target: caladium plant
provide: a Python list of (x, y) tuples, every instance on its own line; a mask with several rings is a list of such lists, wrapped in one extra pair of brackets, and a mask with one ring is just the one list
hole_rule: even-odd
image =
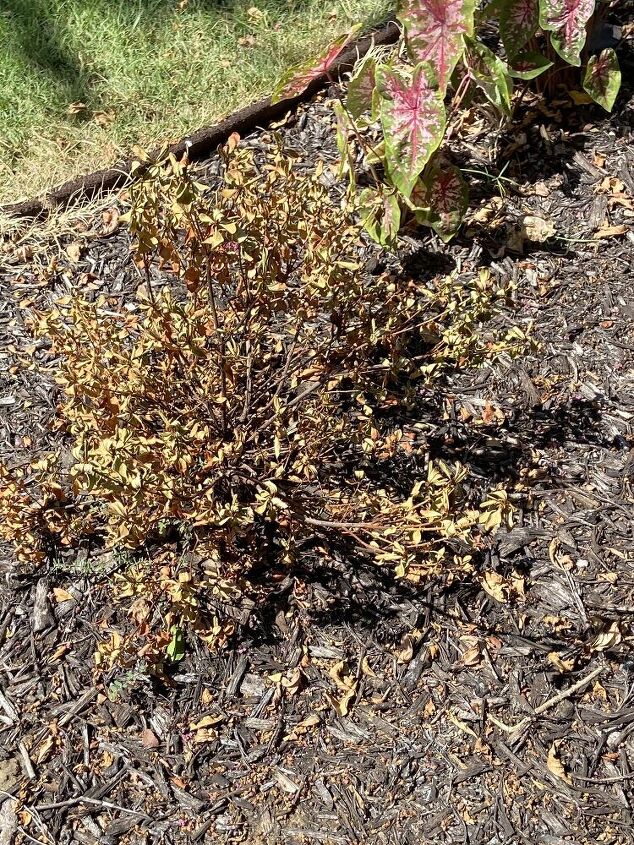
[(574, 66), (581, 66), (581, 52), (586, 40), (586, 27), (595, 10), (595, 0), (540, 0), (540, 25), (543, 30), (551, 33), (550, 39), (553, 47), (565, 62)]
[(386, 161), (392, 182), (405, 198), (409, 196), (418, 177), (433, 153), (442, 141), (445, 127), (445, 111), (442, 97), (436, 84), (430, 66), (420, 62), (410, 76), (388, 65), (382, 65), (377, 69), (376, 82), (381, 104), (380, 113), (385, 142)]
[[(389, 246), (396, 238), (400, 225), (413, 217), (419, 223), (431, 227), (446, 241), (455, 234), (468, 207), (468, 188), (466, 180), (443, 147), (447, 122), (469, 93), (480, 93), (507, 121), (513, 114), (513, 79), (526, 83), (561, 65), (584, 67), (582, 82), (585, 92), (604, 109), (612, 110), (621, 82), (617, 54), (610, 48), (588, 56), (587, 41), (603, 0), (489, 0), (482, 10), (476, 0), (399, 0), (397, 16), (402, 28), (400, 46), (387, 61), (384, 52), (371, 50), (356, 66), (349, 81), (347, 95), (336, 107), (338, 143), (342, 158), (341, 173), (348, 173), (354, 191), (354, 164), (360, 152), (375, 181), (374, 188), (365, 188), (360, 199), (362, 219), (372, 239)], [(278, 85), (274, 101), (302, 93), (318, 75), (331, 76), (334, 63), (355, 33), (349, 33), (336, 40), (318, 58), (292, 69)], [(495, 51), (477, 35), (490, 21), (496, 21), (504, 51)], [(370, 127), (383, 135), (382, 140), (368, 141)]]
[(617, 57), (615, 51), (611, 48), (606, 48), (599, 55), (595, 55), (590, 58), (587, 65), (583, 84), (586, 91), (591, 97), (607, 111), (611, 111), (619, 91), (621, 80), (621, 74)]
[(509, 0), (501, 6), (499, 16), (499, 29), (506, 53), (510, 57), (514, 56), (521, 52), (528, 42), (535, 34), (539, 25), (539, 0)]
[(437, 75), (440, 91), (446, 91), (450, 77), (464, 50), (464, 37), (473, 34), (475, 0), (403, 0), (398, 12), (398, 17), (404, 28), (407, 51), (415, 63), (428, 62), (433, 66)]

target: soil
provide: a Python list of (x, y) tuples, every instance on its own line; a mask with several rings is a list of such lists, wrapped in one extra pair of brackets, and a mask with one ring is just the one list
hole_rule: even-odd
[[(486, 109), (470, 108), (452, 151), (456, 161), (474, 171), (470, 217), (457, 238), (445, 247), (427, 230), (408, 230), (396, 256), (378, 255), (373, 263), (392, 263), (431, 280), (454, 269), (469, 275), (483, 267), (516, 285), (514, 299), (496, 319), (500, 325), (531, 327), (535, 343), (522, 357), (454, 375), (432, 405), (425, 429), (431, 454), (466, 463), (484, 488), (522, 489), (514, 528), (499, 531), (475, 576), (459, 583), (413, 585), (342, 559), (308, 563), (279, 582), (265, 606), (246, 609), (236, 638), (213, 654), (194, 639), (170, 678), (95, 672), (93, 653), (112, 628), (128, 624), (109, 598), (106, 576), (119, 566), (113, 557), (67, 560), (32, 571), (17, 568), (5, 548), (0, 603), (0, 820), (15, 842), (70, 843), (391, 843), (531, 843), (633, 843), (634, 733), (633, 662), (634, 294), (632, 263), (634, 256), (634, 98), (626, 83), (611, 117), (591, 106), (574, 107), (566, 95), (544, 106), (527, 98), (513, 130), (492, 131)], [(50, 240), (30, 230), (6, 242), (0, 285), (0, 460), (49, 448), (55, 435), (47, 427), (55, 406), (54, 388), (30, 362), (42, 354), (22, 327), (22, 309), (68, 292), (77, 282), (86, 290), (131, 300), (140, 281), (131, 259), (128, 233), (110, 211)], [(337, 161), (331, 109), (322, 95), (275, 128), (307, 167)], [(342, 672), (356, 684), (348, 709), (340, 707)], [(244, 141), (259, 150), (272, 142), (270, 132), (255, 132)], [(527, 215), (554, 225), (546, 241)], [(200, 165), (200, 178), (214, 178), (214, 157)], [(634, 79), (631, 57), (623, 56), (624, 80)]]

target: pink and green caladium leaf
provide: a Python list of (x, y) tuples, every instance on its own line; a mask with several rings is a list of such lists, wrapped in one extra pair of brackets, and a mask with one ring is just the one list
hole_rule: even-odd
[(464, 59), (468, 72), (473, 81), (483, 92), (489, 101), (504, 114), (509, 116), (511, 112), (512, 81), (509, 75), (506, 65), (487, 47), (481, 42), (474, 39), (467, 39), (467, 48)]
[(588, 62), (583, 82), (584, 90), (600, 105), (607, 111), (611, 111), (619, 91), (621, 83), (621, 73), (617, 56), (613, 48), (606, 48), (600, 54), (592, 56)]
[(382, 188), (378, 192), (371, 188), (367, 188), (362, 191), (359, 200), (359, 212), (361, 216), (363, 226), (373, 240), (383, 246), (389, 246), (394, 243), (400, 227), (401, 211), (397, 195), (395, 191)]
[(327, 74), (344, 49), (361, 29), (361, 23), (353, 27), (347, 34), (341, 36), (329, 45), (320, 56), (311, 58), (307, 61), (291, 67), (281, 79), (275, 89), (271, 98), (273, 103), (300, 95), (306, 90), (313, 81)]
[(539, 76), (553, 66), (553, 62), (541, 54), (536, 52), (525, 52), (515, 56), (512, 60), (512, 67), (508, 67), (510, 76), (516, 78), (524, 80), (530, 80)]
[(386, 168), (392, 183), (405, 197), (409, 196), (418, 177), (433, 153), (440, 144), (444, 135), (446, 119), (443, 98), (437, 86), (432, 72), (427, 64), (418, 64), (410, 76), (400, 70), (387, 65), (378, 66), (376, 70), (377, 89), (381, 98), (380, 114), (385, 142)]
[(586, 40), (586, 25), (595, 10), (595, 0), (540, 0), (540, 25), (542, 29), (551, 33), (550, 37), (552, 45), (558, 54), (570, 65), (577, 66), (581, 64), (580, 54)]
[(432, 227), (445, 242), (449, 241), (456, 233), (467, 210), (469, 198), (468, 187), (458, 167), (436, 158), (426, 169), (413, 190), (410, 201), (414, 208), (415, 219), (421, 224)]
[[(376, 87), (375, 77), (376, 61), (373, 56), (368, 55), (361, 63), (349, 82), (347, 91), (346, 106), (351, 115), (356, 119), (360, 118), (365, 112), (374, 112), (376, 99), (373, 95)], [(371, 117), (375, 118), (377, 114), (373, 113)]]
[(464, 37), (473, 35), (475, 0), (401, 0), (397, 15), (404, 27), (407, 50), (414, 63), (429, 62), (437, 75), (440, 92), (445, 93), (453, 70), (464, 51)]
[(504, 0), (499, 12), (500, 34), (506, 51), (509, 57), (516, 56), (535, 34), (539, 24), (539, 0)]

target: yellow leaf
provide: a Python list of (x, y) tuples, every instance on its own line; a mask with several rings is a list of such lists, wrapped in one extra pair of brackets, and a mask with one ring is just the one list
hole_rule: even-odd
[(492, 571), (487, 571), (480, 580), (484, 591), (498, 602), (507, 602), (507, 585), (505, 579), (497, 573)]
[(339, 716), (346, 716), (349, 712), (350, 708), (350, 704), (356, 693), (357, 689), (356, 681), (352, 687), (345, 692), (342, 697), (338, 700), (331, 696), (329, 696), (332, 705)]
[(553, 651), (553, 652), (548, 653), (547, 658), (550, 663), (562, 673), (568, 672), (572, 670), (575, 662), (573, 658), (566, 660), (562, 660), (558, 653)]
[(344, 661), (339, 661), (330, 669), (328, 673), (331, 679), (335, 681), (336, 685), (342, 690), (347, 691), (357, 686), (354, 678), (350, 675), (345, 673), (345, 665)]
[(592, 98), (585, 92), (576, 90), (570, 90), (568, 93), (575, 105), (584, 105), (589, 104), (593, 102)]
[(210, 727), (219, 723), (223, 721), (224, 717), (222, 714), (218, 714), (214, 715), (210, 715), (203, 717), (199, 722), (189, 724), (192, 731)]

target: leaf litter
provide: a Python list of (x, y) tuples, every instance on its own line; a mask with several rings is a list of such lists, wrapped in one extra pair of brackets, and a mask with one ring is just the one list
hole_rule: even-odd
[[(519, 490), (516, 519), (485, 553), (480, 577), (452, 585), (400, 583), (377, 569), (307, 557), (305, 573), (284, 575), (267, 608), (235, 608), (239, 635), (216, 653), (172, 630), (173, 672), (161, 682), (136, 669), (96, 672), (92, 656), (101, 642), (129, 624), (116, 607), (108, 605), (104, 579), (118, 564), (94, 553), (85, 570), (63, 558), (50, 571), (16, 574), (6, 552), (0, 611), (0, 766), (5, 792), (16, 798), (16, 841), (141, 842), (420, 842), (562, 841), (626, 843), (631, 832), (632, 720), (629, 678), (633, 620), (632, 515), (634, 364), (631, 205), (634, 189), (631, 101), (626, 93), (612, 118), (562, 104), (549, 114), (537, 103), (527, 103), (523, 130), (494, 141), (470, 114), (474, 132), (455, 142), (455, 151), (481, 172), (495, 172), (494, 146), (512, 148), (506, 176), (517, 184), (500, 197), (500, 182), (476, 176), (471, 211), (462, 235), (447, 246), (425, 231), (408, 233), (398, 255), (377, 258), (433, 279), (457, 267), (463, 274), (482, 266), (517, 285), (515, 300), (499, 321), (533, 323), (536, 347), (514, 361), (454, 376), (440, 399), (433, 398), (421, 432), (432, 455), (466, 462), (484, 483)], [(32, 341), (22, 329), (18, 303), (68, 293), (74, 278), (130, 302), (138, 283), (118, 209), (112, 205), (84, 229), (55, 241), (7, 239), (0, 279), (0, 394), (16, 400), (0, 406), (2, 458), (24, 442), (44, 449), (53, 388), (28, 367)], [(306, 168), (323, 159), (326, 180), (337, 170), (338, 155), (328, 106), (320, 97), (279, 128)], [(537, 234), (513, 249), (513, 235), (529, 216), (544, 221)], [(257, 151), (272, 142), (265, 131), (245, 140)], [(214, 179), (214, 158), (201, 165), (201, 179)]]

